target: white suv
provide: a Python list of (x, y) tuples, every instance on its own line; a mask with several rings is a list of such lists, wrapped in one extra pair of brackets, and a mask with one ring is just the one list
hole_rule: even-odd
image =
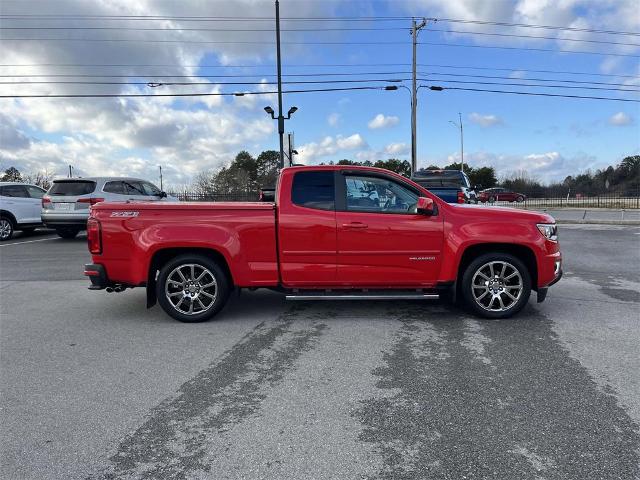
[(42, 200), (41, 218), (44, 225), (55, 230), (60, 237), (70, 239), (75, 237), (80, 231), (85, 229), (90, 210), (90, 206), (103, 201), (178, 201), (176, 197), (169, 196), (153, 184), (145, 180), (126, 177), (91, 177), (87, 178), (70, 178), (54, 180), (52, 186)]
[(26, 233), (30, 233), (38, 227), (42, 226), (41, 217), (41, 199), (46, 192), (41, 188), (35, 185), (13, 182), (0, 182), (0, 241), (10, 240), (15, 230), (20, 230)]

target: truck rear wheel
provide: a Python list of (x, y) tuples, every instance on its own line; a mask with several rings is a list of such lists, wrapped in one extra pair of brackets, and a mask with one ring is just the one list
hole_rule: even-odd
[(468, 307), (477, 315), (487, 318), (495, 319), (508, 318), (520, 311), (527, 304), (531, 291), (531, 276), (525, 265), (517, 258), (512, 255), (504, 253), (489, 253), (480, 256), (470, 263), (464, 272), (462, 279), (462, 294)]
[(156, 293), (158, 301), (163, 310), (173, 318), (182, 322), (193, 323), (208, 321), (220, 311), (226, 303), (229, 295), (230, 289), (229, 281), (225, 273), (216, 262), (206, 256), (200, 255), (185, 254), (174, 258), (161, 268), (156, 284)]

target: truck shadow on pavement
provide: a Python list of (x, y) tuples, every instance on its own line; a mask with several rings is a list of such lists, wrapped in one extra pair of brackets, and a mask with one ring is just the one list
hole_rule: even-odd
[[(122, 479), (218, 478), (214, 466), (225, 453), (220, 448), (237, 425), (250, 422), (259, 414), (263, 402), (299, 364), (301, 357), (317, 347), (335, 322), (346, 322), (357, 331), (359, 322), (378, 321), (394, 331), (387, 349), (380, 353), (383, 365), (370, 371), (380, 395), (362, 400), (352, 414), (361, 426), (359, 440), (382, 458), (382, 469), (371, 478), (400, 479), (447, 478), (589, 479), (634, 478), (639, 474), (640, 437), (636, 426), (610, 392), (601, 389), (560, 343), (549, 320), (529, 305), (518, 318), (500, 321), (479, 321), (456, 309), (440, 305), (406, 302), (382, 302), (371, 304), (340, 303), (340, 307), (318, 302), (288, 305), (281, 314), (254, 327), (241, 341), (180, 387), (177, 393), (152, 409), (143, 424), (118, 444), (105, 469), (89, 479)], [(237, 478), (254, 478), (257, 471), (237, 471)], [(340, 477), (340, 472), (318, 472), (318, 478)], [(345, 391), (341, 403), (354, 392)]]

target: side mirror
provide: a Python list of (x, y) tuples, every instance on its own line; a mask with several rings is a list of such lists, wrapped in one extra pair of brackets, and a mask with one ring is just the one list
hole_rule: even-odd
[(417, 203), (416, 209), (418, 214), (427, 215), (433, 215), (435, 209), (434, 202), (431, 198), (425, 197), (419, 197)]

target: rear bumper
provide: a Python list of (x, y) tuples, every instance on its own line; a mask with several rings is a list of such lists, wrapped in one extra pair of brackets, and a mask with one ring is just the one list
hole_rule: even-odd
[(44, 225), (53, 227), (58, 226), (71, 226), (86, 227), (86, 224), (89, 217), (89, 212), (77, 213), (54, 213), (51, 211), (44, 211), (41, 215), (41, 220)]
[(89, 287), (90, 290), (101, 290), (114, 285), (109, 280), (105, 269), (102, 265), (96, 264), (85, 264), (84, 269), (84, 275), (90, 279), (91, 283)]

